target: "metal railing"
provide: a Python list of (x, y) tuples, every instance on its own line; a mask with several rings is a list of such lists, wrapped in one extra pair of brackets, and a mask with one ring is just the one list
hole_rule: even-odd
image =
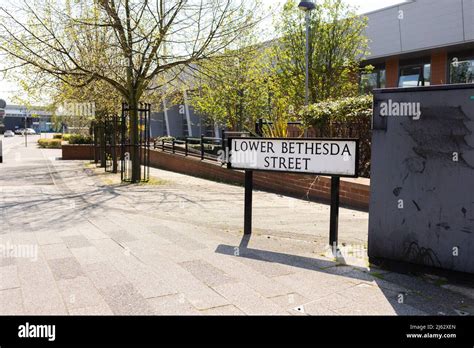
[(251, 132), (238, 132), (222, 131), (222, 137), (207, 137), (203, 135), (199, 138), (193, 137), (185, 137), (184, 140), (180, 139), (159, 139), (154, 141), (154, 149), (174, 154), (180, 154), (187, 157), (196, 157), (202, 160), (218, 161), (221, 153), (218, 151), (225, 151), (227, 145), (228, 137), (233, 136), (251, 136)]
[(197, 157), (203, 160), (208, 160), (217, 161), (219, 156), (218, 151), (224, 149), (222, 146), (222, 139), (218, 138), (201, 136), (200, 138), (187, 137), (183, 140), (175, 139), (170, 140), (162, 139), (154, 142), (154, 149), (175, 154), (181, 154), (185, 156)]

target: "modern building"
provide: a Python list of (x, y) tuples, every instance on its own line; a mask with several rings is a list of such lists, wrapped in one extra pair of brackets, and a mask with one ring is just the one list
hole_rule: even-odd
[[(361, 76), (361, 92), (369, 92), (375, 88), (424, 86), (440, 84), (474, 83), (474, 0), (400, 0), (399, 4), (364, 14), (369, 19), (366, 34), (369, 39), (369, 55), (362, 65), (374, 66), (372, 72)], [(199, 136), (202, 131), (200, 115), (194, 113), (190, 105), (167, 105), (163, 103), (164, 112), (154, 114), (152, 129), (154, 134), (177, 136)], [(214, 130), (215, 127), (208, 127), (207, 134), (218, 136), (219, 132)]]
[(195, 112), (193, 108), (189, 103), (189, 97), (185, 91), (182, 97), (182, 104), (174, 104), (170, 101), (164, 100), (159, 107), (162, 111), (152, 113), (151, 118), (151, 136), (153, 137), (172, 136), (177, 138), (190, 137), (198, 138), (202, 135), (210, 137), (219, 137), (221, 131), (220, 127), (212, 122), (208, 122), (206, 117)]
[(32, 128), (39, 132), (48, 132), (53, 131), (52, 113), (41, 107), (28, 108), (24, 106), (16, 105), (7, 105), (4, 110), (4, 115), (2, 119), (4, 127), (4, 130), (15, 130), (21, 128)]
[(368, 21), (367, 35), (370, 41), (370, 50), (371, 54), (363, 64), (372, 65), (375, 69), (369, 74), (362, 75), (361, 82), (363, 89), (370, 90), (374, 88), (405, 87), (463, 83), (474, 83), (474, 0), (410, 0), (401, 2), (397, 5), (385, 8), (366, 14)]

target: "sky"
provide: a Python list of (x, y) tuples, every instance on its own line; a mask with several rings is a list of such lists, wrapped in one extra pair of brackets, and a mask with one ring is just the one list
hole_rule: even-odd
[[(345, 0), (345, 2), (352, 6), (357, 7), (359, 13), (365, 13), (382, 8), (404, 2), (404, 0)], [(14, 83), (6, 80), (0, 75), (0, 99), (4, 99), (8, 102), (6, 103), (11, 102), (12, 98), (17, 95), (19, 90), (18, 86)], [(282, 5), (286, 0), (261, 0), (267, 6), (278, 7)], [(1, 61), (0, 63), (0, 69), (1, 67)]]

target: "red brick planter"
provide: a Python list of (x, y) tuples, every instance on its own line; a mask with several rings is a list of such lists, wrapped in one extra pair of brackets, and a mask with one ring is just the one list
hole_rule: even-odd
[[(265, 172), (254, 172), (254, 187), (257, 189), (295, 197), (305, 199), (321, 201), (330, 201), (330, 184), (331, 180), (329, 177), (300, 174), (296, 174)], [(150, 165), (153, 167), (221, 182), (243, 185), (244, 181), (244, 173), (240, 171), (233, 171), (221, 166), (217, 163), (192, 157), (185, 157), (181, 155), (167, 153), (152, 150), (150, 154)], [(353, 179), (341, 178), (340, 197), (341, 204), (368, 211), (370, 191), (370, 180), (363, 178)], [(92, 145), (62, 145), (63, 160), (92, 160)]]

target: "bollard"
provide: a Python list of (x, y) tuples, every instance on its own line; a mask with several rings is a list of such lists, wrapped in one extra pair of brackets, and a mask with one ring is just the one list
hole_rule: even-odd
[(0, 163), (3, 163), (3, 153), (2, 144), (2, 140), (0, 140)]

